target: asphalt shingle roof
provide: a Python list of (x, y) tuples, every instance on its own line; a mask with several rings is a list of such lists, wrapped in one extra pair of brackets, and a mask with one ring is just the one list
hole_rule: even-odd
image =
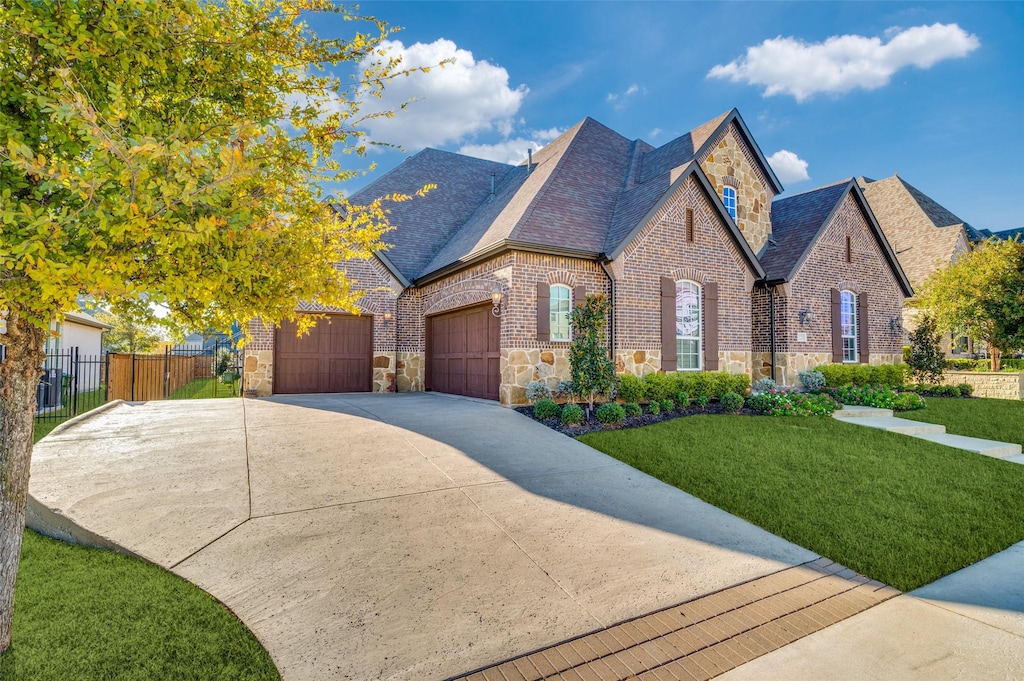
[(851, 180), (845, 181), (774, 201), (772, 205), (772, 232), (774, 244), (769, 241), (759, 258), (769, 280), (790, 279), (794, 272), (834, 209), (855, 183)]

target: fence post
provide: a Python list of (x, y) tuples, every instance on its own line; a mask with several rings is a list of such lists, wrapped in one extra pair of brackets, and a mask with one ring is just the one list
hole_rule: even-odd
[(104, 392), (104, 404), (109, 401), (110, 383), (110, 374), (111, 356), (109, 350), (104, 356), (104, 374), (103, 378)]
[(165, 347), (164, 370), (163, 395), (163, 399), (167, 399), (169, 395), (170, 369), (170, 346)]
[(72, 364), (72, 407), (71, 416), (76, 416), (78, 412), (79, 382), (79, 373), (80, 365), (79, 348), (75, 346), (74, 350)]
[(130, 384), (131, 383), (130, 393), (131, 401), (134, 402), (135, 400), (135, 388), (136, 360), (136, 356), (134, 352), (132, 352), (131, 357)]

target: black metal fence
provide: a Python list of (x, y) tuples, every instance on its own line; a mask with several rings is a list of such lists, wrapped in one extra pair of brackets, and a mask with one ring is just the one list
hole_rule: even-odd
[[(230, 341), (207, 343), (201, 346), (169, 348), (160, 354), (131, 354), (109, 353), (98, 355), (83, 355), (76, 346), (48, 355), (44, 363), (37, 389), (37, 421), (62, 421), (95, 408), (111, 400), (142, 401), (172, 399), (190, 399), (240, 396), (242, 392), (241, 379), (241, 354)], [(6, 348), (0, 344), (0, 363), (6, 359)]]

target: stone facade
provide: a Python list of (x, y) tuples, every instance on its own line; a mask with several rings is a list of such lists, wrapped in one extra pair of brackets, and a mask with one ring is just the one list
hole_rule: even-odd
[[(869, 364), (902, 363), (903, 334), (893, 329), (889, 320), (901, 317), (904, 295), (854, 197), (851, 193), (845, 198), (790, 282), (775, 287), (776, 381), (786, 385), (798, 385), (797, 374), (819, 364), (832, 363), (832, 332), (831, 289), (849, 290), (857, 294), (868, 293)], [(753, 293), (754, 322), (753, 351), (756, 356), (754, 378), (770, 377), (770, 336), (769, 291), (759, 286)], [(847, 235), (850, 239), (852, 254), (851, 262), (846, 262), (845, 252)], [(810, 312), (810, 320), (801, 321), (800, 312)]]
[(698, 159), (701, 167), (721, 199), (724, 186), (731, 186), (737, 190), (737, 211), (736, 222), (754, 253), (759, 253), (772, 232), (771, 219), (771, 203), (774, 197), (774, 193), (752, 150), (745, 142), (737, 124), (732, 122), (712, 145), (704, 158)]
[(1024, 373), (1014, 372), (966, 372), (946, 371), (942, 378), (942, 384), (949, 385), (970, 384), (973, 388), (973, 396), (980, 397), (1019, 400), (1024, 399)]
[(418, 392), (424, 390), (425, 368), (425, 353), (421, 352), (397, 351), (396, 392)]
[(502, 349), (501, 358), (501, 375), (500, 400), (503, 405), (527, 404), (526, 389), (532, 381), (544, 381), (553, 392), (559, 382), (571, 379), (568, 347), (547, 349), (534, 348), (516, 349)]
[[(693, 281), (702, 286), (715, 281), (719, 286), (719, 336), (720, 368), (749, 374), (751, 345), (751, 291), (753, 287), (753, 275), (722, 219), (695, 178), (691, 175), (677, 190), (619, 257), (608, 266), (616, 281), (614, 328), (616, 365), (618, 370), (639, 375), (659, 368), (662, 355), (660, 294), (661, 276)], [(687, 241), (684, 218), (687, 207), (694, 211), (694, 242)]]

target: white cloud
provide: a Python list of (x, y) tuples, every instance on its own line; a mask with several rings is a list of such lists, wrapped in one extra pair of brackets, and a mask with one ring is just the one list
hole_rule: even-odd
[(430, 44), (416, 43), (407, 47), (398, 40), (383, 41), (382, 48), (388, 50), (390, 56), (402, 56), (401, 68), (435, 66), (443, 60), (454, 57), (456, 61), (441, 68), (432, 68), (429, 73), (417, 73), (395, 79), (386, 84), (381, 100), (374, 98), (366, 100), (362, 114), (374, 111), (397, 111), (403, 102), (416, 97), (406, 111), (400, 111), (392, 118), (378, 118), (365, 121), (363, 125), (374, 140), (400, 145), (412, 150), (461, 141), (480, 132), (495, 130), (506, 136), (511, 134), (515, 115), (529, 90), (525, 84), (510, 89), (507, 69), (483, 60), (476, 61), (471, 52), (446, 39), (439, 39)]
[(794, 153), (784, 149), (776, 152), (767, 158), (769, 164), (782, 183), (795, 183), (811, 179), (807, 173), (808, 162), (801, 159)]
[(661, 128), (654, 127), (649, 133), (649, 138), (654, 139), (656, 138), (663, 132)]
[(763, 96), (790, 94), (800, 103), (816, 93), (842, 94), (857, 88), (871, 90), (886, 86), (897, 71), (910, 66), (926, 69), (943, 60), (964, 57), (981, 45), (979, 39), (954, 24), (936, 24), (929, 26), (919, 26), (906, 29), (890, 29), (885, 33), (886, 43), (881, 38), (855, 35), (832, 36), (821, 43), (808, 43), (792, 37), (777, 37), (747, 49), (746, 54), (725, 65), (716, 65), (707, 74), (709, 78), (720, 78), (764, 87)]
[(616, 102), (621, 99), (622, 101), (615, 104), (615, 108), (622, 109), (626, 104), (625, 100), (638, 94), (646, 95), (648, 90), (634, 83), (629, 86), (623, 93), (608, 93), (606, 97), (606, 102), (611, 103)]
[(471, 144), (463, 145), (457, 153), (504, 163), (519, 164), (527, 159), (529, 150), (537, 151), (565, 131), (557, 128), (552, 128), (547, 130), (532, 131), (528, 137), (507, 138), (495, 144)]

